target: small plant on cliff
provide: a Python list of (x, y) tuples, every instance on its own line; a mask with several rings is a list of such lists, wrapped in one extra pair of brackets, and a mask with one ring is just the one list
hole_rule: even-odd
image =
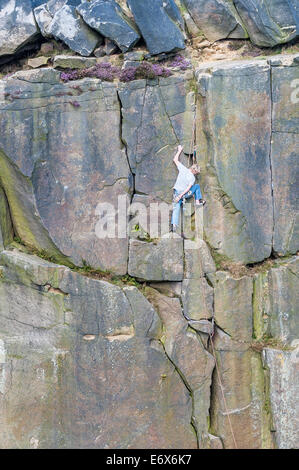
[(188, 69), (191, 65), (191, 64), (190, 60), (187, 59), (180, 55), (177, 55), (174, 59), (170, 64), (169, 66), (171, 67), (178, 68), (183, 71)]
[[(117, 78), (123, 82), (129, 82), (138, 79), (153, 79), (157, 77), (168, 77), (173, 73), (169, 69), (159, 64), (152, 64), (145, 62), (136, 67), (132, 66), (122, 70), (118, 66), (114, 66), (109, 63), (100, 63), (93, 67), (83, 69), (69, 70), (62, 72), (61, 73), (60, 77), (63, 82), (67, 82), (82, 79), (88, 77), (93, 78), (97, 78), (104, 81), (112, 81)], [(80, 91), (80, 87), (76, 88)]]
[(88, 77), (92, 78), (96, 78), (100, 79), (104, 81), (113, 81), (120, 73), (119, 67), (112, 66), (112, 64), (108, 63), (100, 63), (93, 67), (75, 70), (68, 70), (61, 73), (60, 77), (62, 81), (66, 82), (80, 79)]

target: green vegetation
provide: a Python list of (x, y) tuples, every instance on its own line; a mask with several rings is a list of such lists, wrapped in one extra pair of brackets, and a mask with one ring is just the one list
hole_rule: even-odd
[[(86, 260), (82, 259), (82, 266), (77, 266), (73, 264), (70, 266), (65, 264), (59, 260), (56, 259), (55, 256), (49, 256), (45, 250), (39, 250), (26, 246), (23, 240), (16, 236), (15, 235), (14, 240), (10, 247), (14, 247), (27, 254), (34, 255), (46, 261), (57, 264), (62, 265), (67, 267), (73, 271), (85, 276), (95, 279), (99, 280), (103, 280), (119, 286), (134, 286), (139, 289), (143, 289), (145, 283), (140, 283), (137, 279), (128, 275), (120, 276), (122, 275), (116, 275), (108, 271), (103, 270), (99, 268), (94, 268), (88, 264)], [(4, 276), (0, 269), (0, 278)]]
[(252, 349), (257, 352), (262, 352), (263, 349), (268, 347), (269, 348), (277, 349), (286, 351), (295, 349), (288, 345), (280, 340), (280, 339), (272, 337), (272, 336), (265, 333), (261, 339), (256, 341), (251, 342), (251, 349)]

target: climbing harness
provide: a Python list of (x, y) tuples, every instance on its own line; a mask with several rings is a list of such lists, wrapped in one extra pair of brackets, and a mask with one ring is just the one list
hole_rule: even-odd
[[(238, 449), (237, 444), (233, 428), (228, 409), (227, 402), (225, 396), (223, 384), (221, 379), (221, 375), (218, 363), (217, 361), (213, 338), (215, 333), (215, 327), (214, 310), (212, 316), (212, 328), (209, 334), (209, 341), (211, 345), (212, 353), (215, 361), (215, 365), (218, 381), (220, 388), (221, 392), (226, 415), (228, 419), (230, 429), (235, 449)], [(195, 131), (196, 125), (196, 107), (193, 125), (192, 130), (192, 139), (190, 145), (189, 159), (191, 155), (192, 147), (193, 146), (192, 158), (194, 163), (196, 159), (196, 152), (194, 148), (196, 143), (196, 135)], [(207, 313), (208, 311), (206, 299), (205, 285), (203, 281), (202, 286), (204, 309), (206, 313), (205, 320), (209, 320)], [(200, 270), (200, 278), (203, 279), (204, 277), (204, 271), (200, 254), (199, 250), (198, 253), (199, 262)], [(189, 320), (192, 327), (192, 321), (194, 320)]]

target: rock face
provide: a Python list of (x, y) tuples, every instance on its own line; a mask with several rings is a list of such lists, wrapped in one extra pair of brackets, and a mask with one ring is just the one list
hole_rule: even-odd
[(145, 41), (149, 52), (154, 55), (164, 52), (168, 52), (179, 49), (184, 49), (185, 47), (183, 34), (176, 22), (176, 21), (183, 22), (175, 5), (173, 0), (168, 0), (164, 2), (161, 0), (153, 0), (149, 2), (146, 0), (128, 0), (128, 5), (131, 11)]
[(86, 2), (77, 7), (77, 11), (83, 18), (86, 23), (102, 35), (114, 41), (118, 46), (122, 52), (126, 52), (132, 48), (140, 38), (140, 36), (132, 22), (124, 13), (118, 4), (113, 0), (108, 1), (98, 0), (90, 3)]
[[(257, 339), (261, 339), (265, 335), (269, 337), (277, 338), (280, 342), (290, 344), (298, 338), (299, 332), (299, 328), (296, 307), (298, 300), (297, 286), (298, 266), (298, 261), (297, 257), (292, 257), (289, 262), (281, 266), (278, 262), (277, 266), (264, 273), (256, 274), (254, 281), (254, 335)], [(263, 315), (258, 315), (260, 311)]]
[(129, 250), (129, 260), (128, 273), (132, 276), (146, 280), (155, 281), (181, 281), (183, 278), (183, 243), (182, 239), (173, 239), (171, 240), (167, 238), (156, 242), (145, 242), (137, 240), (131, 240)]
[[(218, 253), (243, 263), (255, 262), (267, 258), (273, 250), (281, 254), (295, 253), (298, 248), (298, 220), (294, 189), (296, 174), (295, 152), (298, 124), (296, 100), (292, 103), (290, 85), (293, 81), (298, 69), (296, 55), (289, 58), (255, 62), (236, 63), (232, 66), (225, 64), (213, 64), (199, 68), (197, 72), (200, 97), (200, 113), (198, 123), (199, 151), (204, 169), (202, 179), (204, 183), (204, 190), (209, 199), (215, 202), (205, 210), (204, 230), (209, 242)], [(252, 140), (251, 135), (259, 136), (256, 140)], [(248, 89), (252, 90), (248, 101)], [(271, 104), (271, 95), (273, 100), (273, 108)]]
[(0, 7), (0, 56), (13, 54), (23, 48), (29, 43), (34, 41), (38, 35), (38, 29), (34, 17), (32, 9), (31, 0), (2, 0)]
[[(279, 448), (298, 448), (295, 410), (297, 390), (292, 380), (297, 368), (298, 318), (298, 238), (295, 227), (295, 149), (298, 124), (296, 76), (298, 57), (289, 55), (260, 60), (202, 65), (194, 76), (191, 70), (165, 78), (135, 80), (129, 83), (107, 82), (92, 78), (63, 82), (58, 69), (50, 68), (18, 72), (0, 82), (0, 448), (41, 448)], [(169, 209), (176, 172), (172, 160), (178, 143), (183, 143), (188, 154), (194, 119), (196, 123), (197, 158), (201, 168), (200, 182), (207, 205), (196, 210), (192, 202), (186, 203), (181, 222), (188, 239), (169, 234)], [(148, 225), (152, 215), (159, 221), (165, 208), (164, 227), (157, 233), (156, 224)], [(76, 58), (87, 65), (95, 60)], [(181, 159), (188, 166), (187, 155)]]
[[(34, 200), (30, 202), (32, 209), (26, 212), (24, 194), (34, 194), (37, 208), (44, 228), (37, 227), (35, 222), (25, 229), (20, 215), (14, 214), (18, 235), (22, 239), (40, 239), (40, 232), (48, 231), (57, 248), (72, 259), (77, 264), (81, 264), (83, 258), (88, 264), (124, 274), (127, 272), (128, 245), (125, 232), (123, 238), (99, 238), (95, 231), (97, 222), (102, 218), (96, 211), (98, 204), (113, 203), (117, 207), (118, 195), (126, 196), (130, 191), (130, 172), (124, 148), (120, 138), (120, 109), (115, 85), (93, 79), (87, 79), (81, 82), (78, 90), (71, 84), (63, 84), (59, 79), (59, 72), (48, 69), (38, 72), (25, 72), (16, 75), (14, 79), (7, 81), (5, 88), (8, 95), (1, 103), (1, 145), (18, 166), (19, 172), (14, 172), (14, 179), (19, 182), (10, 190), (15, 192), (20, 184), (28, 186), (27, 190), (17, 196), (11, 195), (12, 199), (23, 208), (21, 212), (27, 213), (26, 221), (30, 220), (36, 212)], [(38, 248), (46, 248), (45, 244), (30, 242)], [(100, 123), (101, 132), (94, 132)], [(115, 255), (109, 254), (108, 245)], [(8, 96), (20, 98), (7, 100)], [(29, 187), (28, 178), (33, 182)], [(17, 145), (17, 141), (22, 141), (22, 145)], [(14, 129), (11, 135), (8, 129)], [(66, 230), (70, 236), (65, 237)]]
[(206, 432), (209, 409), (209, 398), (212, 372), (214, 368), (214, 360), (211, 354), (205, 350), (201, 341), (197, 334), (188, 328), (188, 324), (185, 320), (182, 315), (179, 299), (170, 299), (158, 293), (151, 289), (146, 289), (146, 295), (155, 307), (164, 326), (165, 330), (162, 340), (165, 351), (170, 360), (177, 365), (177, 367), (191, 393), (193, 408), (192, 422), (196, 430), (200, 447), (206, 444), (207, 436)]
[(189, 148), (192, 135), (192, 130), (195, 108), (195, 94), (191, 87), (191, 78), (187, 71), (186, 76), (171, 77), (157, 80), (139, 80), (120, 86), (119, 95), (122, 105), (123, 129), (122, 136), (126, 144), (131, 169), (135, 176), (135, 192), (147, 195), (153, 195), (163, 201), (172, 202), (172, 187), (176, 174), (176, 170), (169, 155), (174, 155), (178, 142)]
[(183, 3), (188, 10), (193, 20), (203, 33), (208, 40), (213, 41), (226, 38), (245, 38), (247, 35), (243, 28), (241, 23), (237, 16), (236, 11), (232, 4), (233, 2), (218, 0), (182, 0)]
[(297, 428), (298, 424), (298, 401), (295, 396), (298, 396), (298, 345), (293, 351), (283, 351), (267, 348), (264, 351), (263, 355), (265, 364), (270, 370), (270, 396), (273, 415), (273, 423), (278, 447), (282, 449), (297, 449), (299, 445)]
[(0, 187), (0, 250), (4, 250), (4, 248), (10, 244), (13, 240), (13, 229), (7, 199), (3, 189)]
[(272, 87), (273, 103), (272, 124), (273, 128), (271, 157), (273, 180), (274, 214), (274, 236), (273, 247), (276, 252), (282, 255), (290, 253), (295, 253), (298, 248), (297, 242), (299, 234), (298, 203), (296, 196), (296, 187), (298, 187), (298, 163), (296, 157), (299, 141), (298, 133), (299, 121), (297, 82), (299, 64), (298, 57), (289, 57), (291, 58), (271, 60), (272, 70)]
[[(199, 68), (197, 73), (199, 84), (201, 114), (198, 121), (199, 131), (200, 153), (206, 174), (203, 174), (205, 195), (214, 202), (205, 211), (204, 229), (208, 240), (215, 249), (231, 258), (244, 263), (260, 261), (270, 256), (272, 245), (273, 222), (272, 205), (270, 154), (271, 122), (270, 68), (267, 61), (251, 62), (217, 65)], [(253, 141), (252, 135), (257, 136)]]
[[(0, 347), (1, 373), (1, 417), (6, 426), (1, 426), (0, 437), (1, 447), (8, 448), (18, 446), (24, 448), (151, 448), (196, 448), (196, 440), (191, 428), (191, 402), (188, 391), (174, 367), (165, 354), (159, 339), (161, 335), (161, 323), (151, 304), (134, 288), (121, 289), (105, 282), (88, 279), (66, 269), (27, 255), (3, 252), (1, 259), (1, 304), (0, 311), (1, 333)], [(147, 437), (143, 434), (146, 427)]]

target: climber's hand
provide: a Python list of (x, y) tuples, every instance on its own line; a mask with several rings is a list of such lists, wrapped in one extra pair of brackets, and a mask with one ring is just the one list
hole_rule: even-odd
[(182, 152), (183, 148), (183, 146), (182, 145), (178, 145), (178, 152)]

